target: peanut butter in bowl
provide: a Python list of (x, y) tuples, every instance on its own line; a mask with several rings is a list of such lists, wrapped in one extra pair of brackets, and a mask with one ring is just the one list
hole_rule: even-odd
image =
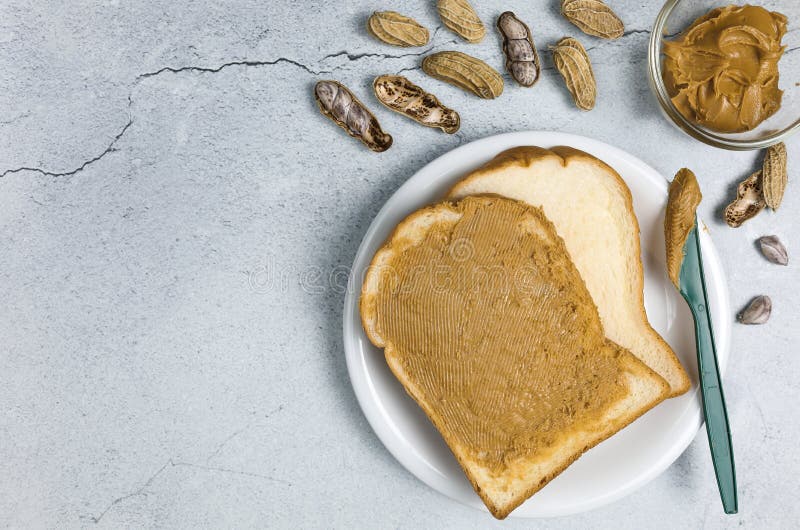
[(779, 87), (779, 61), (786, 47), (780, 43), (786, 33), (787, 19), (783, 14), (769, 11), (762, 7), (750, 5), (730, 5), (713, 9), (696, 20), (675, 39), (664, 42), (663, 81), (673, 105), (688, 120), (700, 126), (719, 133), (739, 133), (753, 130), (780, 109), (783, 92)]

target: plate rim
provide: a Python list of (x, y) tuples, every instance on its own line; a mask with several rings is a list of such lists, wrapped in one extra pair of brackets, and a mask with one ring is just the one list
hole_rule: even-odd
[[(359, 368), (366, 373), (367, 369), (357, 347), (355, 334), (350, 332), (354, 323), (361, 327), (361, 318), (354, 318), (361, 289), (355, 268), (362, 259), (367, 246), (381, 226), (397, 197), (402, 195), (407, 188), (420, 187), (424, 190), (427, 185), (415, 181), (461, 154), (475, 148), (478, 144), (508, 143), (494, 154), (514, 146), (543, 144), (554, 145), (590, 144), (623, 159), (654, 175), (658, 175), (665, 194), (669, 181), (658, 171), (637, 157), (621, 149), (590, 137), (557, 131), (537, 131), (525, 130), (487, 136), (453, 148), (425, 164), (398, 187), (379, 209), (362, 238), (351, 267), (343, 307), (343, 343), (348, 375), (360, 408), (378, 439), (403, 468), (429, 487), (461, 504), (489, 513), (477, 495), (470, 501), (455, 496), (439, 487), (419, 472), (418, 457), (411, 458), (388, 432), (398, 428), (385, 420), (391, 416), (371, 396), (376, 392), (372, 381), (369, 377), (357, 382), (354, 376)], [(665, 471), (688, 447), (704, 425), (698, 387), (693, 385), (691, 396), (696, 405), (693, 410), (690, 406), (680, 417), (680, 421), (691, 421), (696, 428), (687, 427), (666, 452), (642, 473), (632, 478), (610, 493), (567, 510), (541, 510), (539, 514), (510, 513), (509, 517), (528, 519), (545, 518), (572, 515), (595, 509), (625, 497), (648, 483)], [(707, 230), (699, 230), (701, 250), (712, 259), (704, 259), (706, 268), (714, 269), (710, 276), (723, 307), (730, 310), (730, 301), (726, 275), (719, 255)], [(729, 358), (731, 323), (726, 319), (716, 319), (713, 323), (716, 340), (722, 347), (718, 350), (720, 375), (724, 377)], [(524, 140), (530, 137), (553, 136), (562, 140), (558, 142), (548, 142)], [(707, 228), (699, 215), (697, 221)], [(438, 183), (432, 180), (428, 186)]]

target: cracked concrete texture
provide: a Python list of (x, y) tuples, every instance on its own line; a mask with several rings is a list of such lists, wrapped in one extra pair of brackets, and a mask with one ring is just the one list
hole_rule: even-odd
[[(767, 327), (735, 327), (732, 358), (726, 380), (740, 483), (741, 515), (721, 517), (704, 433), (666, 473), (624, 500), (584, 515), (535, 523), (544, 527), (786, 527), (800, 516), (791, 494), (800, 463), (792, 445), (798, 434), (793, 406), (800, 396), (792, 381), (800, 366), (792, 346), (800, 337), (793, 322), (800, 306), (790, 294), (799, 280), (795, 269), (769, 266), (752, 244), (760, 234), (778, 233), (791, 251), (797, 239), (799, 198), (790, 187), (780, 213), (766, 212), (736, 231), (717, 220), (736, 183), (759, 163), (755, 153), (728, 153), (696, 144), (666, 123), (655, 107), (645, 79), (646, 31), (659, 6), (618, 0), (629, 33), (613, 43), (579, 35), (592, 57), (599, 85), (598, 106), (588, 114), (576, 111), (544, 52), (545, 76), (531, 91), (508, 85), (501, 99), (485, 102), (425, 77), (419, 70), (420, 50), (383, 47), (361, 29), (375, 2), (262, 2), (233, 0), (220, 4), (185, 2), (3, 2), (0, 6), (0, 288), (3, 363), (0, 380), (0, 527), (351, 527), (369, 520), (382, 527), (530, 527), (531, 522), (510, 520), (500, 523), (431, 491), (397, 464), (367, 426), (348, 384), (341, 343), (341, 286), (324, 275), (350, 265), (361, 238), (380, 206), (415, 170), (457, 145), (495, 133), (527, 129), (561, 130), (595, 137), (631, 152), (668, 176), (686, 164), (696, 171), (706, 197), (701, 207), (728, 270), (734, 309), (761, 292), (773, 295), (774, 314)], [(401, 70), (461, 112), (463, 128), (453, 137), (420, 127), (379, 106), (368, 94), (373, 76)], [(370, 105), (396, 142), (387, 154), (370, 153), (319, 114), (310, 95), (313, 82), (323, 76), (339, 79)], [(530, 22), (539, 49), (577, 31), (557, 16), (557, 3), (477, 6), (486, 21), (508, 8)], [(442, 27), (428, 47), (465, 50), (503, 69), (497, 39), (466, 46)], [(406, 1), (394, 7), (433, 29), (439, 25), (432, 3)], [(800, 72), (800, 54), (791, 54), (784, 72)], [(797, 20), (800, 10), (780, 2), (769, 2)], [(788, 143), (790, 161), (800, 156), (797, 139)]]

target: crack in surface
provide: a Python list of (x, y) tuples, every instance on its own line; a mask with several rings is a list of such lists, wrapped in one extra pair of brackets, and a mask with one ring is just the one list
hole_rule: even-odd
[[(353, 53), (346, 50), (329, 54), (315, 63), (321, 64), (330, 59), (346, 56), (347, 62), (329, 69), (316, 69), (299, 61), (286, 57), (279, 57), (273, 60), (247, 60), (231, 61), (212, 67), (190, 65), (178, 67), (166, 66), (156, 70), (139, 74), (134, 78), (129, 87), (128, 100), (129, 117), (133, 102), (133, 92), (142, 81), (166, 73), (178, 74), (182, 72), (217, 73), (227, 68), (239, 66), (248, 67), (255, 67), (272, 66), (283, 63), (292, 65), (303, 70), (311, 75), (318, 75), (331, 73), (342, 68), (347, 64), (365, 58), (398, 59), (421, 56), (443, 46), (459, 42), (455, 39), (441, 43), (429, 45), (420, 51), (396, 54), (368, 52), (362, 53)], [(58, 177), (73, 176), (110, 153), (117, 151), (114, 146), (128, 130), (134, 121), (130, 116), (128, 122), (100, 154), (83, 162), (75, 169), (61, 172), (48, 170), (40, 167), (24, 166), (5, 170), (0, 174), (0, 178), (13, 174), (28, 171), (38, 173), (43, 176)], [(432, 43), (442, 26), (438, 26), (434, 31), (431, 41)], [(26, 116), (22, 115), (0, 124), (10, 123)], [(418, 65), (400, 71), (408, 71), (418, 69)]]
[(318, 62), (323, 62), (329, 59), (345, 56), (350, 61), (356, 61), (365, 58), (372, 58), (377, 57), (385, 59), (399, 59), (409, 57), (416, 57), (421, 56), (437, 48), (448, 45), (457, 44), (457, 41), (453, 40), (436, 45), (433, 45), (418, 52), (411, 52), (397, 55), (382, 53), (368, 52), (355, 54), (345, 51), (343, 51), (327, 55)]
[(630, 36), (644, 34), (648, 35), (652, 32), (648, 29), (634, 29), (625, 32), (619, 38), (611, 40), (604, 40), (598, 43), (587, 48), (586, 49), (587, 52), (592, 50), (604, 48), (606, 45), (618, 43), (623, 39)]
[[(217, 73), (229, 67), (240, 66), (250, 67), (271, 66), (282, 63), (294, 65), (312, 75), (329, 74), (344, 67), (344, 65), (335, 66), (329, 69), (316, 69), (302, 62), (286, 57), (280, 57), (273, 60), (262, 61), (258, 60), (244, 60), (227, 62), (215, 67), (205, 67), (189, 65), (181, 67), (166, 66), (154, 71), (139, 74), (133, 81), (134, 86), (144, 79), (157, 76), (166, 72), (177, 73), (188, 71), (203, 73)], [(420, 51), (397, 54), (371, 52), (353, 53), (345, 50), (325, 55), (315, 64), (321, 64), (328, 60), (343, 57), (349, 62), (353, 62), (366, 58), (399, 59), (410, 57), (419, 57), (441, 47), (459, 43), (454, 39), (438, 44), (433, 44)], [(439, 29), (438, 27), (434, 33), (434, 38)], [(411, 67), (415, 69), (419, 67)]]
[(419, 65), (415, 65), (417, 66), (403, 68), (397, 71), (394, 75), (400, 75), (405, 72), (412, 71), (420, 70), (421, 66)]
[(176, 462), (170, 458), (167, 462), (162, 465), (157, 471), (148, 478), (142, 486), (131, 492), (116, 498), (111, 502), (96, 516), (90, 516), (89, 520), (96, 524), (100, 522), (106, 514), (119, 504), (135, 497), (147, 495), (146, 489), (154, 483), (164, 472), (168, 468), (180, 467), (193, 468), (205, 471), (251, 477), (262, 479), (292, 487), (292, 482), (267, 475), (240, 470), (197, 464), (186, 462)]
[[(218, 456), (227, 444), (232, 440), (253, 426), (255, 420), (249, 420), (246, 425), (235, 431), (218, 444), (214, 451), (207, 456), (205, 463), (208, 465), (212, 458)], [(269, 419), (270, 417), (283, 409), (283, 405), (281, 405), (276, 408), (268, 412), (264, 415), (264, 419)]]
[(172, 460), (170, 459), (165, 463), (152, 475), (147, 480), (140, 488), (132, 492), (119, 497), (115, 499), (97, 516), (90, 517), (94, 523), (99, 523), (102, 518), (106, 515), (108, 511), (118, 504), (128, 499), (145, 494), (144, 490), (152, 484), (155, 480), (168, 466), (172, 464)]
[[(292, 482), (271, 476), (247, 471), (208, 465), (210, 460), (221, 452), (224, 447), (233, 439), (250, 428), (254, 424), (251, 419), (245, 426), (234, 432), (221, 442), (206, 459), (205, 465), (186, 462), (176, 462), (171, 458), (152, 475), (148, 478), (142, 486), (134, 491), (116, 498), (98, 515), (89, 517), (92, 522), (97, 523), (116, 505), (131, 498), (139, 496), (146, 496), (146, 490), (162, 473), (168, 467), (185, 467), (199, 469), (205, 471), (223, 473), (258, 478), (292, 487)], [(268, 419), (275, 414), (283, 410), (283, 404), (265, 413), (263, 419)]]
[(214, 451), (207, 456), (206, 461), (206, 465), (215, 457), (220, 454), (220, 453), (229, 442), (250, 428), (253, 422), (248, 422), (245, 426), (235, 431), (218, 444)]
[(280, 57), (274, 60), (264, 61), (247, 60), (226, 62), (216, 67), (185, 66), (181, 67), (173, 67), (167, 66), (155, 71), (139, 74), (134, 81), (134, 86), (144, 79), (151, 77), (157, 76), (165, 72), (178, 73), (186, 71), (191, 71), (203, 73), (217, 73), (228, 67), (239, 66), (243, 66), (247, 67), (270, 66), (282, 63), (290, 64), (298, 67), (313, 75), (332, 72), (323, 70), (317, 71), (298, 61), (284, 57)]
[(8, 125), (25, 118), (31, 115), (31, 111), (27, 111), (23, 113), (6, 120), (0, 120), (0, 125)]
[(133, 123), (133, 119), (131, 117), (122, 129), (112, 140), (106, 148), (99, 154), (83, 162), (75, 169), (63, 172), (55, 172), (36, 167), (30, 167), (24, 166), (6, 170), (0, 173), (0, 178), (16, 173), (26, 171), (37, 172), (44, 176), (59, 177), (73, 176), (92, 164), (98, 161), (110, 153), (117, 152), (115, 145), (129, 129)]
[(288, 486), (292, 486), (292, 482), (267, 475), (246, 471), (213, 466), (209, 466), (185, 462), (175, 462), (171, 464), (174, 467), (185, 467), (194, 468), (206, 471), (217, 472), (228, 474), (238, 475), (252, 477), (263, 479)]

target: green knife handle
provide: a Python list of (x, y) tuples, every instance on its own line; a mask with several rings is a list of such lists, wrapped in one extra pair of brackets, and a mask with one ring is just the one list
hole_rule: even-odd
[(686, 253), (681, 273), (681, 289), (694, 317), (698, 364), (706, 427), (717, 481), (725, 513), (734, 515), (738, 510), (738, 504), (734, 460), (728, 419), (718, 366), (710, 313), (708, 309), (708, 300), (702, 264), (702, 258), (696, 224), (685, 245)]

